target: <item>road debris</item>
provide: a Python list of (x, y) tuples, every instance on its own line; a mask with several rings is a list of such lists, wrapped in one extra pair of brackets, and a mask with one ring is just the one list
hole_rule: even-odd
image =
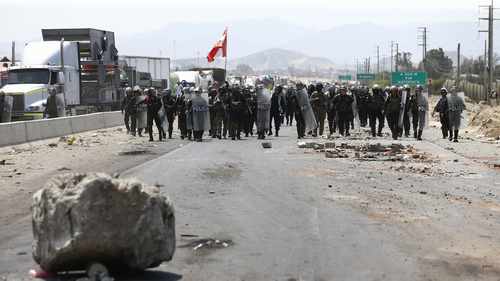
[(147, 154), (155, 154), (150, 151), (151, 150), (143, 149), (131, 149), (127, 150), (124, 150), (119, 152), (118, 155), (123, 156), (133, 156)]
[(379, 143), (375, 144), (371, 144), (367, 143), (363, 144), (355, 144), (341, 143), (337, 145), (333, 142), (322, 143), (314, 142), (298, 142), (298, 148), (313, 149), (317, 152), (324, 152), (326, 158), (354, 158), (360, 161), (401, 161), (432, 162), (433, 160), (429, 154), (419, 152), (411, 145), (406, 146), (401, 144), (396, 143), (388, 145), (383, 145)]
[[(84, 270), (88, 265), (97, 261), (107, 261), (104, 265), (113, 270), (126, 268), (140, 270), (158, 266), (161, 262), (171, 260), (175, 250), (175, 220), (173, 206), (169, 199), (161, 194), (158, 188), (145, 185), (135, 180), (115, 179), (105, 174), (86, 174), (70, 173), (54, 177), (40, 190), (33, 197), (32, 209), (33, 241), (33, 257), (43, 270), (56, 273), (61, 271)], [(126, 255), (122, 253), (135, 253)]]
[(57, 171), (69, 171), (72, 169), (65, 167), (60, 167), (62, 168), (58, 168)]
[(272, 143), (270, 142), (262, 142), (261, 144), (264, 149), (268, 149), (272, 148)]
[(226, 240), (222, 240), (210, 238), (207, 238), (203, 239), (198, 239), (190, 242), (179, 247), (182, 248), (192, 248), (193, 251), (198, 251), (208, 249), (221, 249), (229, 247), (233, 245), (234, 245), (233, 241), (228, 239)]
[(66, 143), (69, 145), (73, 145), (75, 143), (76, 139), (76, 137), (74, 136), (70, 136), (72, 137), (67, 138)]

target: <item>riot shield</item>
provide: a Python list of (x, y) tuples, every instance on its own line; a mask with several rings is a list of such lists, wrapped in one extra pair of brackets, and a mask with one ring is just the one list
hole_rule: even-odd
[[(5, 95), (4, 97), (3, 95), (3, 103), (0, 103), (1, 106), (2, 104), (2, 107), (0, 107), (0, 123), (4, 123), (11, 122), (12, 116), (13, 97)], [(0, 99), (2, 98), (1, 96)]]
[(408, 94), (406, 90), (403, 90), (401, 94), (400, 111), (398, 123), (398, 127), (401, 128), (403, 128), (404, 116), (405, 112), (405, 108)]
[(424, 116), (424, 120), (419, 120), (419, 121), (424, 123), (423, 127), (427, 128), (428, 127), (429, 115), (429, 103), (428, 92), (419, 92), (421, 93), (417, 93), (417, 103), (419, 114)]
[(162, 108), (158, 111), (161, 123), (162, 128), (164, 132), (168, 132), (169, 125), (168, 121), (166, 117), (165, 111), (163, 105)]
[(256, 127), (259, 132), (263, 132), (269, 130), (271, 101), (271, 97), (272, 95), (269, 89), (265, 88), (258, 88), (256, 93), (257, 101)]
[(137, 123), (136, 125), (137, 129), (145, 129), (147, 126), (147, 106), (143, 101), (145, 100), (145, 96), (138, 96), (137, 98), (136, 96), (137, 110), (137, 116), (136, 114)]
[(448, 107), (449, 112), (450, 126), (454, 129), (465, 128), (468, 124), (467, 116), (464, 114), (465, 110), (465, 96), (463, 92), (453, 93), (447, 95)]
[(192, 129), (195, 131), (206, 131), (210, 130), (210, 118), (208, 104), (206, 100), (200, 95), (195, 95), (191, 101), (192, 108), (191, 112), (192, 116)]
[(308, 132), (317, 128), (318, 126), (311, 105), (309, 101), (309, 97), (306, 89), (302, 89), (297, 91), (297, 100), (298, 104), (301, 109), (304, 120), (305, 126), (305, 131)]
[(360, 129), (360, 120), (359, 116), (358, 99), (356, 95), (352, 94), (352, 91), (351, 94), (353, 98), (352, 108), (353, 116), (354, 127), (356, 130)]

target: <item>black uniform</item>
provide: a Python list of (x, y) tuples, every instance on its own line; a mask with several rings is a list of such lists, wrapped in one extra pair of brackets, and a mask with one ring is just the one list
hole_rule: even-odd
[(249, 98), (247, 101), (248, 106), (249, 110), (249, 114), (250, 114), (248, 122), (248, 129), (251, 136), (253, 136), (253, 128), (256, 121), (256, 116), (257, 106), (256, 95), (252, 93), (251, 93)]
[(188, 134), (187, 131), (187, 120), (186, 115), (187, 103), (185, 98), (183, 94), (181, 96), (177, 98), (176, 104), (177, 104), (178, 124), (178, 128), (180, 131), (181, 135), (181, 139), (182, 139), (186, 138)]
[(128, 105), (133, 98), (132, 94), (127, 94), (123, 99), (121, 105), (121, 110), (124, 115), (124, 121), (127, 131), (127, 133), (129, 133), (131, 128), (130, 127), (131, 120)]
[[(367, 103), (367, 108), (369, 115), (369, 120), (371, 133), (374, 138), (376, 135), (382, 136), (382, 130), (384, 126), (385, 120), (384, 112), (385, 98), (385, 94), (382, 90), (378, 89), (373, 89), (373, 94), (368, 96)], [(377, 126), (377, 120), (378, 122), (378, 129)]]
[(177, 105), (176, 98), (172, 97), (173, 96), (169, 93), (164, 95), (163, 94), (162, 98), (164, 109), (168, 124), (169, 124), (168, 131), (168, 135), (170, 140), (172, 138), (173, 126), (174, 120), (175, 122), (175, 117)]
[(388, 98), (385, 104), (385, 111), (389, 127), (390, 127), (392, 134), (393, 139), (397, 139), (399, 135), (399, 121), (401, 101), (401, 97), (396, 93), (391, 93)]
[(241, 117), (242, 117), (241, 123), (242, 129), (245, 135), (245, 137), (248, 137), (250, 133), (250, 126), (249, 128), (251, 115), (249, 105), (250, 93), (248, 89), (244, 89), (243, 91), (242, 98), (242, 102), (241, 107), (242, 113)]
[[(411, 115), (410, 108), (410, 91), (408, 90), (407, 92), (404, 110), (403, 121), (403, 125), (404, 133), (405, 137), (409, 137), (410, 133), (410, 126), (411, 128), (410, 119), (410, 113)], [(400, 131), (400, 136), (402, 136), (403, 131)]]
[(295, 113), (295, 109), (296, 105), (295, 103), (296, 101), (294, 97), (294, 90), (291, 88), (290, 87), (287, 91), (286, 96), (286, 101), (287, 105), (286, 112), (286, 123), (289, 127), (290, 126), (292, 125)]
[(219, 92), (220, 98), (223, 104), (224, 111), (223, 126), (222, 133), (224, 138), (226, 138), (230, 125), (230, 105), (231, 95), (230, 91), (228, 87), (224, 87), (219, 90)]
[[(408, 98), (407, 107), (408, 105), (408, 111), (407, 115), (412, 117), (412, 124), (414, 138), (417, 138), (418, 134), (418, 128), (419, 116), (418, 103), (416, 95), (410, 95)], [(409, 127), (409, 123), (408, 121), (408, 125), (405, 125), (405, 126), (405, 135), (407, 131), (409, 134), (409, 128), (407, 128), (406, 127), (407, 126)]]
[[(320, 88), (318, 90), (312, 93), (310, 100), (311, 105), (317, 122), (319, 127), (319, 135), (323, 135), (325, 116), (326, 118), (326, 101), (327, 99), (325, 95)], [(318, 135), (318, 128), (316, 128), (313, 133), (313, 137)]]
[(272, 121), (274, 118), (275, 131), (275, 135), (278, 136), (280, 128), (281, 122), (281, 118), (283, 111), (284, 104), (284, 100), (281, 94), (281, 90), (277, 90), (272, 94), (271, 101), (270, 115), (269, 126), (269, 131), (268, 135), (272, 135)]
[(358, 109), (359, 118), (360, 124), (361, 127), (365, 127), (367, 125), (368, 121), (368, 102), (369, 94), (367, 90), (363, 88), (356, 91), (356, 98)]
[(333, 100), (337, 114), (339, 133), (343, 135), (349, 136), (349, 124), (353, 118), (353, 114), (352, 103), (354, 102), (354, 98), (346, 94), (338, 94)]
[(213, 89), (212, 88), (209, 92), (209, 98), (208, 103), (210, 118), (210, 129), (209, 134), (212, 138), (216, 138), (217, 137), (215, 125), (215, 117), (216, 115), (214, 106), (217, 95), (217, 90)]
[(334, 89), (330, 89), (329, 91), (329, 95), (327, 99), (327, 116), (329, 128), (329, 133), (331, 134), (335, 133), (337, 128), (336, 115), (337, 114), (334, 100), (336, 95), (335, 94)]
[(440, 120), (443, 139), (447, 138), (449, 133), (451, 138), (452, 133), (450, 130), (449, 122), (448, 105), (448, 101), (446, 95), (442, 95), (440, 99), (436, 105), (434, 109), (434, 112), (438, 112), (439, 114)]
[(296, 122), (296, 126), (298, 138), (300, 139), (305, 137), (305, 123), (300, 105), (299, 105), (297, 97), (298, 91), (296, 91), (294, 95), (292, 97), (292, 103), (294, 106), (293, 110), (294, 110)]
[(243, 110), (244, 106), (244, 99), (242, 94), (240, 90), (235, 88), (236, 89), (232, 89), (231, 94), (229, 98), (229, 135), (233, 140), (237, 139), (241, 139), (241, 132), (243, 128), (242, 119)]
[(161, 101), (156, 95), (150, 94), (145, 97), (144, 103), (147, 105), (147, 129), (149, 134), (150, 140), (151, 141), (153, 141), (153, 121), (155, 123), (159, 133), (159, 140), (161, 141), (163, 137), (164, 134), (160, 118), (158, 112), (161, 109), (162, 105)]

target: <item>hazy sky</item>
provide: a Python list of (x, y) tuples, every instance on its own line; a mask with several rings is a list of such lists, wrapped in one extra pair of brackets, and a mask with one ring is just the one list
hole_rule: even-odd
[(317, 29), (326, 29), (348, 23), (371, 22), (382, 24), (391, 24), (410, 23), (421, 24), (430, 22), (453, 21), (475, 21), (479, 14), (478, 5), (488, 3), (484, 0), (344, 0), (226, 0), (76, 0), (0, 0), (0, 11), (2, 11), (3, 26), (0, 30), (0, 42), (15, 40), (26, 40), (40, 38), (40, 28), (75, 27), (91, 27), (110, 30), (120, 33), (136, 33), (147, 30), (158, 29), (172, 22), (188, 21), (193, 22), (228, 22), (241, 19), (276, 18), (285, 21)]

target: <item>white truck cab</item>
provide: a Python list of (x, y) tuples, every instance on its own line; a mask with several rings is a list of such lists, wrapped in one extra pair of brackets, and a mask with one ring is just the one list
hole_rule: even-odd
[(13, 97), (12, 116), (32, 118), (41, 118), (44, 107), (44, 103), (49, 95), (49, 91), (54, 91), (60, 100), (64, 100), (65, 105), (80, 104), (80, 72), (78, 47), (77, 43), (73, 42), (43, 41), (45, 42), (32, 42), (27, 44), (24, 49), (21, 64), (9, 68), (7, 84), (0, 89), (7, 95)]

